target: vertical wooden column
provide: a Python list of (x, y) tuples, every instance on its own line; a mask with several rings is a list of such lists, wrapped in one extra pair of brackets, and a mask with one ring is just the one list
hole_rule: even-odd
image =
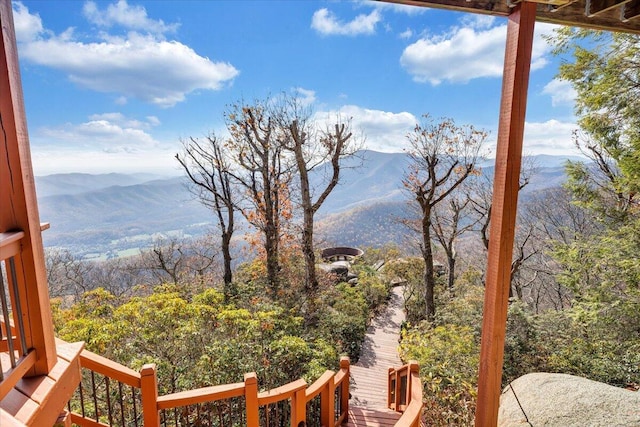
[(350, 373), (350, 361), (348, 357), (344, 356), (340, 360), (340, 370), (345, 372), (346, 378), (341, 387), (340, 402), (341, 414), (348, 414), (349, 409), (349, 405)]
[(20, 273), (16, 279), (18, 288), (25, 293), (27, 299), (22, 301), (26, 331), (27, 347), (35, 349), (36, 357), (35, 370), (29, 374), (39, 375), (48, 373), (57, 361), (52, 320), (51, 316), (38, 209), (35, 190), (35, 183), (32, 167), (18, 60), (11, 0), (0, 0), (0, 24), (2, 28), (0, 54), (0, 231), (20, 230), (25, 233), (21, 248), (20, 265), (16, 267)]
[(153, 364), (145, 364), (140, 371), (141, 379), (141, 399), (143, 415), (143, 423), (144, 427), (160, 427), (160, 419), (157, 405), (158, 397), (157, 371), (156, 364), (152, 363)]
[(244, 374), (245, 394), (246, 418), (246, 427), (259, 427), (259, 412), (258, 393), (257, 376), (255, 372), (253, 372)]
[(483, 316), (477, 404), (475, 426), (480, 427), (496, 426), (501, 390), (501, 383), (512, 256), (515, 229), (520, 171), (528, 85), (536, 10), (536, 4), (524, 1), (516, 6), (508, 19), (508, 24), (496, 158), (490, 230), (490, 236)]
[(329, 426), (335, 424), (335, 385), (333, 377), (326, 384), (320, 395), (321, 413), (321, 426)]

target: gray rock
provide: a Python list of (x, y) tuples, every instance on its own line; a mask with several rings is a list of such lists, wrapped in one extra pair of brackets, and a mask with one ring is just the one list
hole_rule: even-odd
[(532, 373), (518, 378), (505, 388), (501, 396), (498, 420), (498, 427), (522, 426), (595, 427), (599, 426), (606, 427), (623, 427), (640, 426), (640, 392), (631, 391), (579, 377), (564, 374)]

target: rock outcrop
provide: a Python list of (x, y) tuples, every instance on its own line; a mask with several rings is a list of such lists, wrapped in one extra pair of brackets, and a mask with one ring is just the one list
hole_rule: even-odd
[(532, 373), (518, 378), (505, 388), (501, 396), (498, 423), (499, 427), (531, 426), (586, 427), (612, 427), (616, 426), (625, 427), (640, 426), (640, 392), (631, 391), (567, 374)]

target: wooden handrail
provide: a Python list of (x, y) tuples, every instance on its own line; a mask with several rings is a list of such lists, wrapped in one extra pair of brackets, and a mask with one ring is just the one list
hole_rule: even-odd
[(36, 354), (34, 350), (30, 350), (26, 355), (19, 358), (16, 362), (16, 366), (4, 373), (4, 377), (0, 384), (0, 400), (2, 400), (29, 371), (35, 364), (36, 358)]
[(141, 374), (123, 365), (91, 352), (84, 349), (80, 356), (81, 367), (90, 370), (134, 387), (139, 388), (141, 387)]
[(244, 396), (245, 392), (245, 383), (236, 383), (207, 387), (175, 393), (158, 397), (157, 406), (159, 410), (191, 405), (212, 401)]
[[(422, 397), (422, 386), (419, 374), (419, 367), (417, 361), (410, 361), (409, 363), (399, 368), (390, 368), (388, 382), (388, 407), (397, 412), (402, 412), (403, 414), (394, 426), (398, 427), (418, 427), (423, 404)], [(406, 388), (403, 395), (400, 394), (402, 378), (406, 378)]]
[[(160, 421), (160, 411), (241, 397), (245, 397), (246, 425), (252, 427), (259, 426), (259, 407), (290, 400), (291, 410), (291, 425), (295, 427), (306, 420), (306, 406), (313, 399), (320, 396), (321, 408), (321, 424), (334, 427), (340, 425), (346, 418), (348, 410), (349, 386), (349, 360), (345, 357), (340, 360), (340, 370), (336, 373), (328, 370), (309, 387), (303, 378), (267, 391), (258, 392), (256, 373), (245, 374), (244, 382), (207, 387), (158, 396), (156, 369), (154, 364), (146, 365), (138, 372), (84, 349), (80, 356), (81, 367), (105, 377), (133, 387), (139, 390), (144, 422), (144, 427), (156, 427)], [(102, 422), (74, 412), (71, 416), (74, 423), (85, 427), (109, 426)], [(340, 414), (336, 421), (336, 397), (339, 401)], [(336, 396), (335, 389), (342, 385), (340, 396)]]
[(297, 391), (305, 389), (307, 384), (305, 380), (299, 379), (295, 381), (273, 389), (258, 393), (258, 402), (259, 406), (265, 405), (277, 402), (283, 400), (287, 399), (293, 396)]
[(419, 427), (420, 423), (420, 417), (423, 405), (422, 396), (422, 386), (419, 375), (419, 370), (410, 371), (410, 400), (400, 419), (396, 422), (395, 427)]
[(333, 371), (328, 370), (320, 377), (310, 386), (306, 389), (305, 394), (307, 402), (311, 400), (321, 393), (328, 383), (333, 383), (333, 379), (335, 374)]
[(0, 260), (5, 260), (19, 254), (21, 241), (25, 234), (23, 231), (14, 231), (12, 232), (4, 232), (0, 233)]

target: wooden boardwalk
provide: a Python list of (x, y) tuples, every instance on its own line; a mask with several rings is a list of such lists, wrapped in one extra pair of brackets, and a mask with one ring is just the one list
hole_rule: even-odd
[(387, 381), (389, 368), (403, 366), (397, 351), (399, 341), (401, 324), (405, 318), (402, 306), (402, 287), (398, 286), (392, 289), (391, 297), (385, 310), (373, 320), (367, 331), (358, 362), (351, 366), (351, 394), (348, 426), (356, 427), (361, 426), (392, 426), (401, 415), (387, 408)]

